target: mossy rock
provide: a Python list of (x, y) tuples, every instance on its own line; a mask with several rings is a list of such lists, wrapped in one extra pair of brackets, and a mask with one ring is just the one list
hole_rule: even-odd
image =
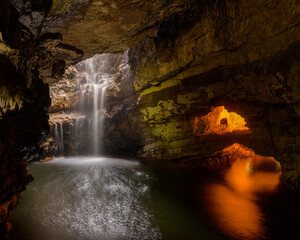
[(49, 15), (52, 16), (61, 14), (67, 11), (71, 5), (77, 1), (78, 0), (53, 0), (52, 6), (49, 12)]

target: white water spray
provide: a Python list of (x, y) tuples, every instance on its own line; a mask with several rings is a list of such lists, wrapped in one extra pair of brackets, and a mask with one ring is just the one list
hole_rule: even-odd
[[(94, 58), (89, 59), (82, 63), (83, 65), (83, 70), (86, 74), (86, 83), (81, 87), (82, 91), (80, 98), (80, 107), (79, 111), (83, 112), (88, 115), (88, 126), (90, 138), (90, 144), (91, 148), (89, 152), (95, 155), (99, 155), (103, 152), (102, 141), (104, 133), (105, 106), (105, 96), (107, 87), (109, 80), (109, 76), (105, 72), (107, 66), (106, 61), (105, 55), (102, 56), (100, 62), (95, 61)], [(90, 109), (88, 113), (86, 109)], [(92, 106), (88, 106), (92, 104)]]
[[(76, 96), (70, 101), (76, 101), (76, 104), (71, 107), (68, 113), (62, 112), (60, 118), (54, 120), (55, 126), (54, 132), (57, 152), (56, 153), (60, 155), (64, 155), (66, 151), (69, 153), (89, 155), (102, 155), (104, 150), (103, 141), (105, 125), (105, 114), (106, 116), (105, 105), (106, 91), (111, 81), (114, 81), (114, 76), (111, 71), (112, 67), (110, 54), (102, 54), (86, 60), (80, 63), (75, 67), (78, 74), (75, 76), (77, 85), (74, 92), (70, 93), (70, 96)], [(63, 124), (65, 120), (67, 123)], [(64, 146), (64, 139), (66, 144)], [(73, 145), (69, 143), (74, 143)]]

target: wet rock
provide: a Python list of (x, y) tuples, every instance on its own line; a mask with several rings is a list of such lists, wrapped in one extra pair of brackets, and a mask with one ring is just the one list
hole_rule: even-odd
[[(107, 130), (109, 134), (105, 143), (109, 152), (139, 151), (139, 156), (167, 159), (202, 159), (236, 142), (255, 150), (258, 154), (275, 157), (281, 164), (285, 183), (295, 190), (299, 190), (299, 108), (299, 55), (299, 2), (291, 0), (261, 0), (253, 2), (245, 1), (183, 1), (179, 0), (165, 1), (53, 1), (52, 7), (49, 1), (29, 1), (2, 0), (0, 11), (0, 165), (3, 170), (0, 175), (1, 192), (0, 205), (4, 207), (2, 220), (6, 218), (11, 209), (7, 203), (20, 194), (31, 179), (27, 172), (27, 160), (41, 154), (39, 144), (45, 131), (49, 131), (47, 111), (50, 104), (48, 85), (60, 81), (66, 68), (97, 53), (110, 52), (121, 52), (133, 46), (128, 55), (134, 81), (127, 75), (113, 74), (117, 77), (108, 92)], [(196, 117), (206, 116), (214, 106), (225, 106), (228, 111), (233, 111), (244, 117), (251, 132), (233, 132), (222, 135), (212, 135), (198, 136), (193, 133), (193, 123)], [(73, 108), (76, 104), (76, 81), (72, 80), (77, 73), (74, 69), (65, 80), (66, 91), (75, 89), (75, 95), (65, 97), (64, 92), (57, 92), (58, 99), (53, 98), (53, 112)], [(117, 72), (124, 73), (119, 67), (127, 65), (112, 57), (116, 63)]]
[[(105, 123), (104, 149), (106, 154), (122, 154), (120, 153), (132, 154), (139, 150), (143, 143), (143, 136), (146, 131), (141, 116), (136, 106), (137, 98), (136, 92), (134, 88), (133, 77), (128, 61), (127, 51), (123, 54), (109, 54), (97, 55), (93, 57), (93, 67), (95, 72), (99, 72), (99, 76), (104, 76), (108, 82), (105, 100), (106, 104)], [(50, 84), (50, 94), (52, 101), (50, 118), (49, 122), (51, 127), (50, 138), (56, 139), (54, 131), (55, 127), (60, 128), (59, 124), (63, 124), (64, 154), (71, 155), (75, 155), (79, 153), (88, 153), (88, 143), (91, 138), (88, 128), (89, 109), (93, 108), (94, 99), (94, 89), (89, 87), (87, 83), (89, 76), (88, 69), (86, 69), (86, 63), (83, 62), (68, 68), (64, 76), (64, 79), (56, 83)], [(76, 110), (86, 114), (87, 119), (81, 121), (79, 128), (75, 130), (76, 121)], [(74, 138), (75, 131), (82, 136)], [(56, 155), (62, 154), (58, 152), (59, 146), (56, 146)], [(81, 146), (81, 150), (77, 150), (76, 146)]]
[[(203, 13), (201, 6), (183, 14), (175, 14), (164, 20), (160, 26), (156, 36), (146, 40), (139, 46), (129, 51), (129, 59), (134, 75), (135, 88), (139, 95), (138, 107), (151, 134), (140, 152), (141, 155), (166, 159), (202, 159), (235, 142), (243, 144), (263, 156), (272, 156), (281, 163), (284, 178), (294, 190), (299, 190), (296, 170), (300, 167), (297, 135), (299, 122), (299, 89), (297, 75), (299, 71), (299, 4), (292, 1), (256, 1), (253, 5), (245, 1), (220, 2), (213, 6), (209, 5), (205, 14), (194, 15), (195, 12)], [(224, 106), (229, 112), (235, 112), (244, 118), (251, 132), (246, 134), (241, 132), (227, 133), (223, 136), (194, 136), (203, 134), (203, 124), (199, 121), (198, 130), (193, 129), (194, 122), (209, 113), (215, 106)], [(289, 180), (285, 177), (289, 175)]]

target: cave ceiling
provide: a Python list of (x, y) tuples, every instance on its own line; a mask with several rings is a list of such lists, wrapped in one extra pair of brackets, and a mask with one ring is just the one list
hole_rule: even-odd
[(35, 45), (33, 49), (36, 53), (29, 61), (34, 62), (38, 61), (40, 78), (46, 83), (58, 81), (61, 77), (66, 67), (99, 53), (109, 52), (114, 53), (119, 53), (139, 44), (147, 37), (155, 37), (159, 24), (164, 18), (176, 13), (183, 12), (189, 5), (188, 1), (180, 0), (157, 0), (153, 1), (141, 0), (130, 0), (126, 1), (116, 0), (94, 0), (90, 1), (86, 0), (53, 0), (29, 1), (5, 0), (7, 4), (11, 3), (17, 11), (19, 15), (19, 20), (22, 30), (31, 42), (34, 38)]

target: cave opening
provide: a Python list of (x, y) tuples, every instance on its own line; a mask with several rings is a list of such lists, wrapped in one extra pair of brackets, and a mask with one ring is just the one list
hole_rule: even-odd
[(244, 118), (238, 114), (234, 112), (228, 112), (224, 106), (215, 106), (217, 107), (212, 107), (211, 112), (204, 116), (199, 117), (195, 117), (193, 125), (193, 135), (197, 135), (218, 134), (219, 135), (235, 131), (241, 131), (250, 130), (246, 126), (246, 122)]

